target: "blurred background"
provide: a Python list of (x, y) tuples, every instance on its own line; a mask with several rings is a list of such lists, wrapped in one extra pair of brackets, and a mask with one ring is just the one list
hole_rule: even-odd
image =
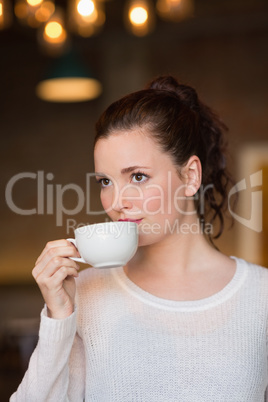
[[(0, 389), (1, 401), (7, 401), (20, 382), (37, 339), (40, 311), (43, 305), (43, 300), (31, 276), (32, 267), (48, 240), (72, 237), (74, 228), (81, 224), (89, 224), (105, 220), (98, 198), (98, 189), (90, 175), (93, 171), (93, 152), (94, 126), (97, 118), (106, 106), (128, 92), (140, 89), (155, 76), (161, 74), (172, 74), (182, 82), (194, 86), (202, 99), (216, 110), (229, 128), (229, 166), (240, 189), (234, 225), (215, 243), (224, 252), (268, 267), (267, 243), (268, 223), (267, 212), (268, 190), (268, 4), (266, 0), (163, 0), (133, 4), (140, 8), (132, 13), (130, 22), (131, 1), (111, 0), (94, 3), (90, 0), (72, 1), (0, 0), (0, 101), (1, 169), (0, 294)], [(52, 93), (47, 91), (48, 79), (77, 78), (74, 84), (76, 90), (82, 81), (83, 93), (66, 93), (68, 81), (64, 81), (65, 94), (59, 86)]]

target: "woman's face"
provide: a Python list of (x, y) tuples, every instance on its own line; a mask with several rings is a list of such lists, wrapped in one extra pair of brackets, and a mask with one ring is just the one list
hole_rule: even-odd
[(101, 202), (108, 216), (114, 221), (122, 220), (133, 221), (139, 223), (140, 245), (147, 245), (159, 241), (164, 237), (173, 234), (188, 215), (185, 214), (187, 201), (184, 196), (185, 187), (178, 174), (177, 168), (168, 154), (163, 152), (153, 139), (145, 131), (137, 130), (115, 132), (108, 137), (97, 141), (94, 152), (96, 177), (101, 187)]

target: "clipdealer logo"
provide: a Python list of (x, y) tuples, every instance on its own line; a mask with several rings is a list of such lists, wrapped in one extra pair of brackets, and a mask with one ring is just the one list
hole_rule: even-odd
[[(104, 213), (104, 211), (91, 211), (90, 196), (91, 179), (96, 177), (94, 173), (88, 173), (86, 176), (86, 194), (80, 186), (74, 183), (70, 183), (65, 185), (51, 183), (55, 176), (51, 173), (44, 174), (44, 171), (38, 171), (37, 173), (27, 172), (18, 173), (11, 178), (6, 185), (5, 194), (6, 202), (11, 211), (17, 214), (26, 216), (29, 215), (56, 215), (56, 226), (62, 226), (64, 214), (73, 216), (81, 212), (84, 207), (86, 207), (86, 214), (91, 215), (99, 215)], [(36, 207), (27, 209), (19, 207), (18, 199), (15, 203), (13, 195), (16, 184), (20, 181), (26, 179), (33, 180), (36, 187)], [(66, 208), (64, 204), (64, 199), (70, 191), (74, 192), (77, 197), (77, 202), (74, 208)]]
[[(91, 179), (97, 180), (95, 173), (90, 173), (86, 174), (86, 186), (85, 191), (75, 183), (70, 183), (65, 185), (57, 184), (50, 182), (55, 178), (52, 173), (45, 174), (42, 170), (36, 173), (28, 172), (19, 173), (13, 176), (7, 183), (5, 193), (6, 202), (9, 208), (15, 213), (21, 215), (56, 215), (56, 226), (62, 226), (64, 215), (74, 216), (79, 213), (85, 208), (85, 215), (100, 215), (106, 213), (103, 209), (96, 211), (92, 210), (90, 201), (91, 195)], [(142, 189), (137, 185), (129, 183), (121, 188), (112, 177), (108, 178), (113, 182), (114, 198), (113, 203), (106, 212), (113, 209), (118, 204), (120, 205), (127, 200), (132, 199), (143, 201), (143, 213), (150, 215), (154, 215), (160, 213), (165, 213), (170, 214), (174, 208), (180, 213), (186, 215), (192, 215), (196, 213), (196, 210), (190, 211), (185, 211), (181, 209), (181, 200), (185, 199), (184, 191), (185, 185), (183, 184), (177, 188), (173, 195), (171, 191), (172, 185), (172, 176), (171, 172), (167, 172), (167, 198), (161, 185), (155, 184), (150, 184), (144, 187), (147, 189), (153, 189), (157, 194), (145, 199)], [(27, 209), (19, 207), (20, 200), (15, 200), (14, 191), (19, 181), (26, 180), (32, 180), (36, 190), (36, 207)], [(205, 194), (213, 185), (201, 186), (200, 191), (191, 199), (200, 198), (200, 214), (204, 210)], [(74, 208), (66, 208), (64, 201), (70, 191), (76, 194), (77, 202)], [(159, 200), (159, 209), (151, 211), (150, 204), (155, 200)], [(135, 196), (129, 197), (129, 191), (135, 191)], [(134, 215), (138, 212), (129, 210), (128, 215)]]
[[(53, 183), (54, 177), (53, 173), (46, 173), (43, 171), (37, 171), (37, 173), (29, 172), (24, 172), (16, 174), (8, 181), (5, 191), (5, 196), (6, 202), (11, 211), (20, 215), (51, 215), (55, 214), (57, 226), (62, 226), (65, 215), (70, 216), (74, 216), (79, 213), (85, 208), (85, 215), (100, 215), (105, 213), (103, 209), (99, 210), (92, 210), (90, 201), (91, 193), (91, 179), (95, 180), (95, 173), (86, 173), (85, 191), (78, 185), (74, 183), (65, 184), (65, 185)], [(228, 196), (228, 208), (230, 213), (235, 220), (253, 231), (262, 232), (262, 190), (254, 188), (262, 185), (262, 169), (250, 175), (249, 179), (251, 192), (251, 211), (250, 218), (246, 218), (233, 211), (231, 207), (231, 197), (235, 194), (248, 189), (246, 178), (242, 180), (230, 189)], [(164, 212), (171, 213), (171, 209), (175, 207), (178, 212), (182, 214), (196, 214), (196, 210), (188, 212), (181, 210), (180, 201), (186, 198), (181, 194), (185, 186), (183, 185), (177, 189), (173, 195), (171, 193), (171, 172), (168, 172), (167, 177), (168, 199), (166, 206), (164, 199), (164, 192), (160, 185), (154, 184), (147, 185), (147, 188), (153, 188), (157, 189), (159, 195), (153, 197), (145, 200), (143, 204), (143, 210), (146, 214), (151, 215)], [(14, 188), (18, 182), (25, 179), (32, 180), (36, 190), (36, 207), (27, 209), (20, 207), (19, 200), (14, 200)], [(115, 202), (130, 199), (127, 195), (127, 190), (131, 187), (135, 188), (138, 195), (133, 198), (143, 200), (143, 195), (142, 190), (138, 186), (129, 184), (120, 190), (114, 181), (115, 193)], [(199, 192), (190, 198), (200, 200), (200, 214), (202, 215), (205, 209), (205, 192), (214, 187), (212, 183), (206, 186), (201, 185)], [(73, 208), (68, 208), (63, 204), (70, 191), (76, 194), (77, 202)], [(150, 211), (149, 206), (151, 200), (158, 198), (160, 206), (157, 211)]]
[[(229, 191), (228, 198), (228, 208), (230, 213), (234, 219), (244, 226), (256, 232), (261, 233), (263, 226), (263, 193), (261, 189), (256, 190), (256, 187), (262, 186), (262, 170), (260, 170), (250, 175), (249, 180), (250, 186), (247, 186), (247, 183), (245, 178), (240, 181)], [(250, 187), (251, 191), (250, 207), (251, 209), (249, 218), (247, 218), (240, 216), (233, 211), (230, 206), (230, 198), (235, 194), (248, 189)]]

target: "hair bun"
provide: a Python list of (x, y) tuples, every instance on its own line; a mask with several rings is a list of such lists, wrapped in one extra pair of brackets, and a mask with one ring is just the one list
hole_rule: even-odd
[(171, 76), (160, 76), (155, 79), (149, 84), (148, 88), (151, 89), (166, 91), (173, 92), (177, 93), (177, 90), (179, 86), (179, 84), (175, 78)]
[(149, 84), (148, 88), (151, 89), (170, 92), (177, 95), (178, 99), (184, 104), (189, 107), (193, 110), (199, 110), (200, 104), (196, 91), (192, 87), (185, 85), (177, 83), (179, 82), (173, 77), (168, 75), (166, 76), (161, 76), (155, 79)]

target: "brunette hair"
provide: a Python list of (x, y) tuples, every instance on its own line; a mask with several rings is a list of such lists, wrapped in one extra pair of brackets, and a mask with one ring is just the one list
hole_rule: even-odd
[(169, 153), (178, 167), (184, 166), (192, 155), (198, 156), (202, 166), (202, 184), (203, 194), (200, 193), (200, 188), (194, 200), (198, 215), (203, 225), (207, 222), (214, 224), (218, 219), (219, 225), (217, 233), (213, 235), (208, 234), (209, 240), (213, 243), (212, 239), (216, 239), (222, 234), (224, 226), (224, 213), (227, 208), (227, 193), (229, 185), (233, 181), (226, 169), (225, 144), (223, 134), (227, 129), (214, 112), (199, 99), (195, 89), (189, 86), (178, 83), (176, 79), (171, 76), (160, 76), (151, 82), (146, 89), (129, 94), (110, 105), (101, 116), (96, 124), (96, 131), (95, 144), (101, 138), (107, 137), (115, 131), (130, 130), (136, 127), (146, 127), (152, 137), (162, 147), (163, 151)]

